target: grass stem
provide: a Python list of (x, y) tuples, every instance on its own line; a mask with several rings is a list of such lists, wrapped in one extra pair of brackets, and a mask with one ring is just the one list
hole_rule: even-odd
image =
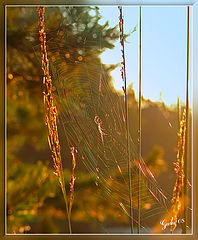
[(124, 24), (123, 18), (122, 7), (119, 7), (120, 13), (120, 18), (119, 16), (120, 23), (119, 21), (120, 33), (120, 41), (122, 49), (121, 51), (122, 53), (122, 59), (123, 59), (122, 63), (122, 67), (121, 72), (122, 78), (124, 82), (123, 91), (124, 91), (125, 107), (125, 114), (126, 132), (126, 144), (128, 160), (128, 167), (129, 185), (129, 189), (130, 207), (130, 215), (131, 219), (130, 223), (131, 227), (131, 233), (133, 233), (133, 213), (132, 194), (132, 179), (131, 162), (130, 143), (129, 121), (127, 94), (127, 87), (126, 70), (125, 55), (124, 36), (124, 29), (123, 22)]
[(187, 222), (188, 196), (188, 131), (189, 105), (189, 5), (187, 8), (187, 69), (186, 88), (186, 129), (185, 140), (185, 144), (184, 163), (184, 179), (183, 202), (184, 206), (183, 215), (184, 222), (182, 228), (182, 233), (187, 233)]
[[(141, 130), (141, 117), (142, 119), (141, 112), (141, 105), (142, 99), (141, 84), (141, 42), (142, 38), (141, 33), (142, 35), (141, 22), (141, 5), (140, 7), (139, 24), (140, 24), (139, 29), (139, 108), (138, 106), (139, 114), (139, 127), (138, 131), (139, 135), (138, 137), (139, 141), (138, 140), (139, 146), (139, 150), (138, 148), (139, 154), (139, 163), (141, 166), (141, 149), (142, 145)], [(138, 171), (138, 233), (140, 233), (141, 219), (141, 208), (140, 204), (141, 196), (141, 171)]]
[(46, 123), (48, 130), (49, 133), (48, 138), (49, 145), (51, 152), (54, 165), (55, 172), (54, 173), (58, 178), (59, 182), (63, 195), (65, 203), (68, 222), (69, 232), (72, 233), (69, 213), (67, 197), (65, 185), (64, 174), (62, 164), (60, 148), (60, 145), (58, 133), (57, 120), (58, 114), (57, 109), (54, 103), (54, 98), (52, 92), (53, 83), (49, 71), (49, 62), (48, 58), (46, 42), (45, 21), (45, 7), (42, 6), (37, 9), (39, 17), (39, 24), (40, 28), (39, 33), (39, 37), (41, 49), (42, 70), (43, 72), (44, 99)]

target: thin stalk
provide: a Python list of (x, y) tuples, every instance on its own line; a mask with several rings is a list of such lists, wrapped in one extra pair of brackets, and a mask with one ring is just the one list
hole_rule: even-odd
[(188, 202), (188, 129), (189, 107), (189, 5), (187, 8), (187, 70), (186, 89), (186, 127), (185, 144), (184, 163), (184, 179), (183, 202), (184, 206), (183, 217), (184, 221), (182, 229), (182, 233), (187, 233), (187, 212), (188, 206), (187, 208)]
[(63, 170), (62, 163), (60, 164), (61, 170), (61, 177), (63, 185), (63, 187), (61, 188), (63, 195), (65, 203), (66, 210), (68, 223), (69, 230), (70, 234), (72, 233), (71, 224), (69, 211), (68, 204), (67, 195), (65, 185), (64, 174)]
[(180, 120), (181, 122), (180, 117), (181, 119), (180, 114), (180, 105), (179, 96), (178, 99), (177, 107), (178, 117), (178, 132), (180, 128)]
[[(140, 16), (139, 22), (140, 26), (139, 27), (139, 131), (138, 129), (139, 134), (138, 138), (139, 146), (139, 163), (141, 167), (141, 149), (142, 145), (141, 132), (141, 117), (142, 119), (141, 112), (141, 105), (142, 99), (141, 84), (141, 42), (142, 38), (141, 33), (142, 35), (141, 28), (141, 5), (140, 8), (140, 13), (139, 18)], [(140, 204), (141, 196), (141, 171), (138, 171), (138, 233), (140, 233), (141, 219), (141, 208)]]
[(130, 146), (130, 142), (129, 123), (128, 108), (127, 89), (126, 70), (125, 55), (124, 36), (123, 17), (122, 11), (122, 7), (119, 7), (120, 13), (120, 18), (119, 16), (120, 22), (119, 21), (120, 33), (120, 41), (122, 49), (121, 51), (122, 53), (122, 59), (123, 59), (122, 63), (122, 67), (121, 72), (122, 78), (124, 82), (124, 87), (123, 87), (125, 103), (125, 114), (126, 132), (127, 142), (126, 142), (128, 161), (128, 168), (129, 186), (129, 191), (130, 205), (131, 229), (131, 233), (133, 233), (133, 213), (132, 194), (132, 179), (131, 162), (130, 157), (131, 159)]
[[(172, 213), (169, 222), (172, 221), (170, 228), (171, 234), (174, 231), (178, 224), (178, 217), (181, 216), (183, 209), (184, 204), (183, 203), (183, 197), (182, 199), (183, 193), (184, 171), (184, 161), (185, 143), (186, 123), (186, 111), (184, 110), (183, 112), (182, 119), (179, 123), (178, 132), (178, 144), (177, 157), (177, 161), (173, 162), (175, 173), (176, 171), (177, 176), (173, 191), (172, 203), (173, 203), (171, 211)], [(180, 108), (178, 103), (178, 113)]]
[(65, 203), (68, 221), (69, 231), (71, 234), (71, 226), (69, 213), (67, 197), (65, 185), (64, 174), (62, 164), (60, 148), (60, 144), (59, 140), (57, 122), (58, 114), (57, 109), (54, 103), (54, 99), (52, 91), (53, 84), (51, 76), (49, 70), (49, 62), (48, 58), (46, 42), (45, 21), (45, 7), (40, 7), (36, 10), (38, 11), (39, 19), (39, 24), (40, 28), (39, 33), (39, 37), (41, 49), (42, 71), (43, 71), (44, 101), (45, 110), (46, 124), (48, 128), (48, 134), (49, 132), (48, 139), (49, 145), (51, 152), (52, 158), (54, 165), (55, 172), (54, 173), (58, 178), (59, 182), (63, 195)]
[(74, 147), (70, 147), (70, 152), (72, 156), (72, 174), (70, 184), (70, 195), (69, 210), (69, 217), (71, 217), (71, 212), (73, 204), (74, 198), (74, 186), (76, 178), (75, 175), (76, 160), (75, 157), (75, 149)]

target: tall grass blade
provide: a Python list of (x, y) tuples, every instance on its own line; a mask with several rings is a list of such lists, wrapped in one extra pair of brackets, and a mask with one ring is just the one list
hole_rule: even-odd
[(125, 120), (126, 125), (126, 129), (127, 141), (126, 146), (127, 150), (128, 162), (128, 167), (129, 185), (129, 189), (130, 207), (131, 227), (131, 233), (133, 233), (133, 213), (132, 194), (132, 178), (131, 163), (130, 144), (129, 122), (128, 110), (127, 93), (127, 85), (126, 72), (125, 55), (124, 36), (123, 15), (122, 11), (122, 7), (119, 6), (120, 14), (119, 20), (120, 36), (120, 41), (122, 49), (121, 51), (122, 53), (122, 60), (123, 58), (122, 64), (121, 75), (124, 82), (123, 91), (124, 91), (125, 107), (125, 114), (126, 122)]
[[(178, 136), (178, 146), (177, 157), (177, 161), (173, 163), (175, 168), (174, 169), (177, 175), (177, 177), (175, 185), (173, 191), (173, 197), (172, 199), (173, 205), (171, 209), (171, 217), (170, 221), (174, 222), (173, 223), (170, 227), (171, 232), (173, 232), (177, 226), (179, 217), (181, 216), (183, 207), (184, 207), (183, 199), (183, 195), (184, 177), (184, 156), (185, 148), (184, 150), (186, 138), (185, 140), (186, 134), (186, 111), (184, 110), (183, 114), (182, 119), (179, 123)], [(180, 111), (180, 106), (178, 101), (178, 114)]]
[(180, 110), (181, 112), (180, 107), (180, 101), (178, 96), (177, 110), (178, 116), (178, 130), (179, 132), (181, 118), (181, 113)]
[(182, 228), (182, 233), (184, 233), (184, 235), (187, 231), (187, 222), (188, 196), (188, 129), (189, 107), (189, 5), (187, 8), (187, 69), (186, 88), (186, 127), (185, 144), (184, 163), (184, 179), (183, 202), (184, 206), (183, 215), (184, 222)]
[[(139, 106), (138, 112), (139, 110), (139, 131), (138, 129), (139, 134), (138, 138), (139, 148), (139, 163), (141, 166), (141, 149), (142, 145), (141, 132), (141, 117), (142, 119), (141, 112), (141, 105), (142, 99), (141, 84), (141, 60), (142, 62), (141, 55), (141, 42), (142, 38), (141, 19), (141, 7), (140, 5), (139, 25), (140, 23), (139, 30), (139, 104), (138, 108)], [(140, 233), (141, 219), (141, 208), (140, 204), (141, 196), (141, 171), (139, 171), (138, 174), (138, 233)]]
[(43, 77), (44, 93), (43, 91), (44, 96), (44, 100), (46, 115), (46, 126), (47, 124), (49, 134), (48, 139), (49, 144), (51, 151), (55, 171), (54, 173), (58, 178), (63, 195), (65, 203), (68, 221), (69, 231), (71, 234), (71, 226), (68, 205), (67, 196), (65, 187), (65, 183), (63, 170), (60, 150), (60, 146), (58, 133), (57, 122), (57, 115), (58, 115), (56, 107), (54, 103), (54, 98), (52, 92), (53, 83), (49, 72), (49, 62), (47, 54), (46, 38), (45, 25), (45, 17), (44, 19), (45, 11), (45, 7), (40, 7), (37, 9), (40, 20), (39, 18), (39, 24), (40, 28), (39, 33), (39, 37), (41, 48), (41, 55), (42, 65)]

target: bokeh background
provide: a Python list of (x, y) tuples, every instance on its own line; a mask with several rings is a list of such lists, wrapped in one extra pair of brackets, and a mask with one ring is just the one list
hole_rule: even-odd
[[(53, 173), (53, 166), (47, 139), (48, 132), (45, 123), (45, 117), (42, 90), (43, 89), (38, 28), (38, 16), (35, 7), (7, 7), (7, 135), (7, 233), (63, 233), (67, 232), (66, 216), (64, 203), (57, 178)], [(120, 67), (119, 62), (115, 64), (103, 64), (99, 54), (114, 48), (115, 43), (119, 38), (118, 26), (113, 27), (105, 23), (100, 25), (99, 21), (102, 17), (98, 8), (92, 7), (76, 8), (55, 7), (46, 9), (46, 28), (51, 66), (54, 79), (54, 93), (61, 110), (60, 97), (57, 93), (59, 72), (63, 69), (65, 76), (73, 76), (76, 82), (88, 77), (82, 70), (81, 63), (92, 62), (99, 67), (103, 66), (104, 74), (111, 87), (109, 91), (118, 95), (114, 87), (114, 80), (111, 75), (111, 71)], [(177, 142), (178, 120), (176, 103), (168, 106), (164, 103), (162, 98), (155, 102), (148, 99), (143, 98), (142, 121), (142, 155), (145, 161), (155, 175), (161, 187), (171, 200), (173, 187), (175, 183), (176, 176), (172, 162), (176, 160), (177, 148)], [(129, 231), (129, 219), (118, 206), (113, 206), (109, 197), (100, 198), (96, 197), (102, 194), (102, 189), (98, 189), (95, 183), (95, 175), (88, 172), (82, 162), (77, 161), (74, 205), (72, 211), (72, 228), (74, 233), (96, 233), (125, 232)], [(138, 100), (132, 85), (128, 88), (129, 98), (129, 113), (131, 129), (131, 134), (134, 139), (138, 140)], [(65, 142), (65, 136), (63, 132), (63, 127), (60, 122), (59, 128), (67, 192), (69, 192), (69, 184), (72, 168), (70, 150)], [(163, 216), (158, 213), (149, 216), (149, 221), (144, 220), (150, 232)], [(89, 72), (94, 71), (95, 78), (100, 79), (100, 71), (90, 67)], [(83, 97), (83, 87), (78, 87), (78, 91)], [(76, 91), (71, 84), (70, 91)], [(138, 146), (137, 140), (134, 147)], [(148, 208), (153, 209), (151, 204)]]

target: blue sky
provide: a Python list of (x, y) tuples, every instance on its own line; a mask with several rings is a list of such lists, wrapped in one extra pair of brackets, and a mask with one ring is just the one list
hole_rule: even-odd
[[(144, 6), (142, 9), (142, 93), (145, 98), (154, 101), (160, 100), (160, 94), (164, 102), (168, 105), (176, 103), (178, 97), (185, 103), (186, 83), (186, 47), (187, 15), (187, 7), (183, 6)], [(139, 7), (135, 6), (123, 6), (124, 24), (124, 29), (125, 33), (129, 33), (137, 24), (137, 30), (127, 40), (128, 43), (125, 44), (126, 54), (127, 78), (129, 84), (132, 83), (137, 97), (138, 91), (139, 61)], [(104, 23), (105, 19), (109, 21), (110, 26), (118, 25), (119, 12), (117, 6), (106, 6), (104, 7), (100, 7), (100, 12), (103, 17), (100, 23)], [(115, 44), (115, 49), (104, 52), (101, 56), (104, 63), (107, 64), (122, 62), (119, 41)], [(122, 82), (120, 75), (120, 69), (118, 68), (112, 72), (116, 88), (121, 90)], [(190, 9), (190, 22), (191, 24), (192, 13), (192, 9)], [(190, 73), (192, 70), (190, 63)]]

